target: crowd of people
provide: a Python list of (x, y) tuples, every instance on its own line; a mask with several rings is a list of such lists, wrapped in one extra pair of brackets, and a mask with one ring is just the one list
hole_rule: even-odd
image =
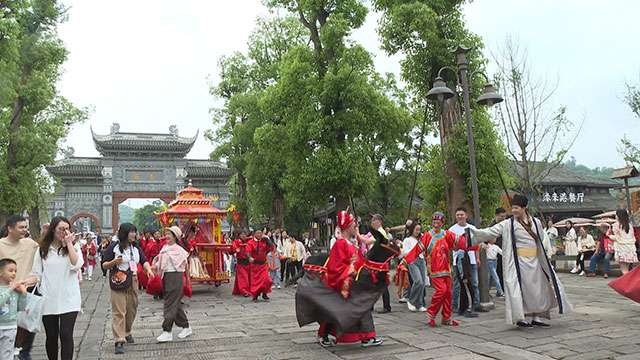
[[(298, 240), (298, 236), (283, 229), (276, 229), (271, 231), (266, 227), (251, 231), (244, 229), (235, 230), (230, 236), (224, 236), (232, 245), (232, 251), (228, 254), (227, 269), (236, 274), (232, 294), (251, 298), (255, 302), (259, 301), (259, 296), (265, 301), (270, 301), (268, 294), (273, 289), (281, 289), (285, 281), (296, 276), (298, 272), (302, 270), (303, 263), (310, 255), (309, 247), (310, 243), (308, 236), (303, 234), (303, 242)], [(232, 242), (231, 237), (235, 238)]]
[[(623, 275), (629, 272), (634, 263), (638, 263), (638, 256), (640, 250), (627, 210), (618, 209), (616, 213), (616, 220), (611, 224), (604, 222), (599, 223), (597, 238), (589, 233), (590, 225), (577, 226), (570, 220), (565, 221), (566, 232), (564, 236), (560, 237), (556, 229), (550, 221), (545, 235), (550, 239), (552, 249), (561, 248), (566, 256), (575, 256), (575, 261), (570, 272), (580, 276), (595, 277), (597, 265), (600, 261), (604, 262), (603, 278), (609, 278), (611, 271), (611, 262), (616, 261), (620, 266), (620, 270)], [(589, 260), (589, 267), (585, 267), (585, 260)]]
[[(436, 317), (441, 316), (440, 325), (453, 326), (460, 324), (451, 316), (475, 317), (486, 310), (480, 301), (478, 284), (479, 250), (485, 248), (490, 288), (495, 287), (495, 296), (506, 302), (506, 322), (524, 328), (548, 328), (549, 310), (557, 307), (561, 315), (572, 309), (551, 262), (557, 247), (563, 248), (565, 255), (575, 256), (574, 274), (594, 276), (598, 261), (605, 262), (604, 278), (609, 277), (611, 260), (618, 261), (624, 275), (638, 259), (634, 234), (626, 211), (619, 210), (614, 224), (601, 223), (597, 240), (583, 227), (576, 227), (568, 220), (566, 234), (561, 238), (552, 223), (545, 226), (527, 213), (527, 197), (517, 196), (512, 201), (512, 218), (503, 207), (497, 209), (491, 227), (479, 229), (469, 222), (465, 207), (455, 211), (456, 223), (445, 230), (445, 216), (435, 211), (429, 224), (422, 224), (416, 219), (407, 219), (403, 237), (394, 240), (381, 215), (373, 214), (365, 236), (361, 234), (353, 216), (344, 211), (339, 213), (336, 230), (325, 258), (311, 259), (309, 235), (298, 236), (283, 229), (237, 230), (224, 236), (231, 249), (225, 256), (225, 270), (236, 274), (232, 294), (268, 302), (270, 292), (289, 283), (298, 289), (295, 302), (306, 303), (307, 310), (296, 306), (299, 323), (315, 321), (321, 324), (318, 334), (319, 345), (328, 347), (340, 342), (360, 341), (364, 347), (382, 344), (375, 334), (371, 309), (380, 296), (384, 299), (380, 314), (392, 311), (389, 293), (384, 277), (389, 273), (389, 259), (398, 258), (396, 277), (399, 301), (413, 312), (425, 312), (429, 326), (437, 326)], [(28, 235), (26, 218), (16, 215), (7, 219), (0, 242), (0, 351), (5, 359), (19, 346), (18, 359), (29, 359), (35, 334), (18, 328), (17, 313), (28, 306), (27, 292), (46, 298), (42, 319), (46, 340), (46, 352), (49, 359), (72, 359), (74, 351), (73, 331), (82, 303), (80, 285), (83, 280), (93, 281), (95, 267), (99, 264), (103, 278), (108, 278), (112, 315), (112, 328), (116, 354), (124, 354), (125, 344), (134, 343), (132, 328), (137, 314), (139, 290), (143, 290), (164, 302), (164, 319), (158, 342), (173, 341), (173, 325), (181, 328), (177, 338), (185, 338), (193, 334), (181, 301), (184, 294), (190, 294), (190, 255), (194, 250), (194, 232), (184, 235), (178, 226), (139, 233), (133, 224), (124, 223), (114, 235), (106, 238), (97, 233), (73, 234), (71, 223), (64, 217), (56, 217), (43, 226), (41, 238), (36, 241)], [(429, 285), (436, 290), (428, 306), (426, 289)], [(333, 307), (320, 306), (323, 301), (347, 304)], [(320, 294), (317, 301), (305, 298), (305, 294)], [(310, 280), (304, 276), (315, 272), (323, 275)], [(355, 322), (347, 329), (343, 317)], [(367, 311), (354, 311), (365, 304)]]
[(172, 340), (171, 330), (174, 324), (182, 329), (177, 337), (185, 338), (193, 334), (182, 306), (183, 286), (189, 283), (187, 258), (193, 242), (185, 239), (179, 227), (168, 227), (163, 238), (159, 229), (140, 235), (135, 226), (129, 223), (121, 224), (119, 230), (111, 237), (103, 237), (98, 233), (74, 234), (71, 223), (65, 217), (57, 216), (42, 226), (42, 237), (36, 241), (28, 234), (26, 218), (14, 214), (7, 219), (0, 238), (0, 302), (2, 306), (0, 313), (0, 352), (2, 359), (11, 359), (16, 353), (18, 359), (29, 360), (31, 356), (35, 334), (18, 327), (18, 313), (29, 306), (27, 291), (43, 298), (42, 324), (45, 334), (45, 348), (48, 359), (72, 360), (74, 352), (73, 333), (78, 314), (82, 311), (80, 286), (83, 280), (92, 281), (94, 268), (99, 264), (104, 278), (108, 278), (112, 316), (112, 327), (116, 354), (124, 354), (124, 344), (134, 342), (132, 327), (137, 314), (139, 289), (147, 288), (154, 281), (160, 282), (151, 293), (157, 299), (164, 298), (164, 320), (161, 326), (163, 331), (156, 341), (163, 342)]

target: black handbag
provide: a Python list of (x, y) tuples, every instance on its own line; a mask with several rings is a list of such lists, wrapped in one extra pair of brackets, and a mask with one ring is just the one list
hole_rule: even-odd
[[(116, 264), (116, 267), (112, 268), (110, 274), (109, 280), (110, 288), (113, 290), (125, 290), (131, 287), (132, 283), (133, 273), (131, 269), (125, 271), (118, 269)], [(130, 247), (130, 259), (134, 258)]]
[(110, 288), (113, 290), (125, 290), (131, 287), (132, 281), (132, 272), (130, 269), (126, 271), (121, 270), (117, 269), (111, 271), (110, 276)]

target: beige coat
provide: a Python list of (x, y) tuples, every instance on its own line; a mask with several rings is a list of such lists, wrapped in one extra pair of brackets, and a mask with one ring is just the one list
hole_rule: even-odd
[[(512, 233), (513, 219), (508, 219), (489, 228), (483, 229), (470, 229), (470, 241), (473, 245), (488, 241), (499, 236), (502, 236), (503, 248), (503, 272), (505, 296), (505, 319), (507, 324), (512, 324), (525, 319), (523, 300), (521, 289), (516, 268), (517, 255), (514, 257), (514, 251)], [(570, 312), (572, 308), (561, 283), (550, 264), (544, 245), (537, 241), (537, 259), (544, 272), (549, 280), (548, 286), (552, 286), (557, 302), (561, 304), (561, 309), (560, 313), (564, 314)], [(548, 242), (544, 240), (544, 230), (539, 220), (535, 219), (534, 233), (537, 227), (537, 232), (542, 241)], [(548, 311), (541, 316), (548, 318), (549, 316)], [(523, 278), (527, 274), (521, 274)]]
[[(306, 253), (305, 248), (302, 242), (296, 240), (295, 245), (295, 247), (297, 255), (297, 261), (301, 261), (304, 259), (305, 253)], [(287, 258), (291, 259), (292, 255), (292, 251), (294, 247), (290, 240), (285, 244), (284, 245), (284, 251)]]

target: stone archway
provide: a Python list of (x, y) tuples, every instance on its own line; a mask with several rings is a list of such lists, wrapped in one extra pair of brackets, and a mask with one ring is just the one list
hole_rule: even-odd
[(176, 193), (172, 192), (115, 192), (114, 190), (112, 201), (112, 223), (114, 227), (114, 230), (116, 230), (118, 225), (118, 205), (128, 199), (133, 198), (157, 198), (167, 203), (172, 202), (176, 197)]
[(88, 218), (92, 220), (95, 223), (96, 227), (96, 232), (99, 233), (101, 232), (101, 225), (97, 217), (92, 214), (85, 212), (81, 212), (74, 215), (69, 219), (71, 224), (74, 224), (76, 220), (80, 219), (81, 218)]

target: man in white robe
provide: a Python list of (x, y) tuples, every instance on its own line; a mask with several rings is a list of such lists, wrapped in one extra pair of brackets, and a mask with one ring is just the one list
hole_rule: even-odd
[[(543, 242), (545, 238), (541, 222), (528, 214), (527, 209), (528, 199), (524, 196), (516, 194), (511, 201), (513, 217), (486, 229), (475, 229), (471, 228), (467, 230), (468, 246), (488, 241), (502, 235), (503, 247), (503, 270), (505, 297), (505, 309), (506, 322), (524, 328), (538, 327), (547, 328), (551, 326), (541, 321), (541, 317), (550, 319), (550, 309), (558, 307), (560, 315), (571, 311), (572, 307), (557, 276), (548, 259)], [(528, 322), (526, 316), (532, 316), (532, 321)]]

